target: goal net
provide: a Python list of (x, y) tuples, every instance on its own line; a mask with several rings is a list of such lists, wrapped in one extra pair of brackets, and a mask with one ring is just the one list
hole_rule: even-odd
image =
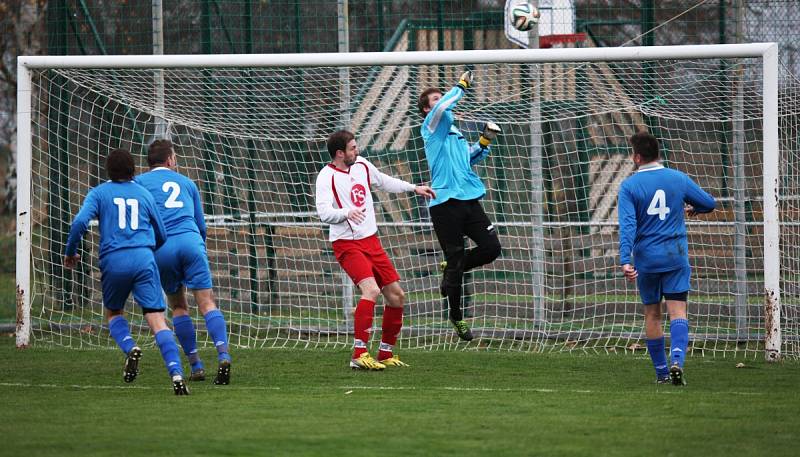
[[(767, 353), (797, 356), (800, 199), (797, 82), (781, 78), (781, 109), (765, 104), (763, 48), (726, 46), (654, 48), (644, 61), (633, 47), (615, 54), (602, 49), (283, 56), (187, 56), (42, 59), (24, 66), (30, 74), (30, 107), (29, 152), (21, 141), (20, 155), (30, 157), (31, 179), (29, 202), (20, 201), (22, 251), (30, 260), (30, 278), (20, 272), (22, 310), (29, 310), (32, 341), (75, 347), (112, 346), (103, 318), (98, 266), (98, 227), (93, 225), (81, 245), (81, 266), (72, 272), (61, 267), (68, 226), (90, 188), (105, 180), (104, 157), (112, 148), (128, 148), (137, 159), (138, 172), (146, 171), (146, 147), (155, 138), (170, 137), (177, 149), (179, 169), (201, 188), (209, 231), (207, 244), (218, 304), (227, 316), (232, 345), (242, 347), (349, 346), (352, 339), (352, 309), (360, 294), (333, 258), (326, 227), (314, 214), (314, 177), (329, 160), (324, 139), (342, 126), (354, 132), (363, 155), (386, 173), (418, 184), (429, 181), (415, 100), (426, 87), (450, 88), (464, 69), (472, 69), (475, 83), (455, 109), (458, 128), (474, 142), (485, 120), (495, 121), (503, 130), (487, 159), (475, 167), (488, 189), (482, 205), (498, 230), (504, 251), (498, 260), (465, 276), (463, 308), (477, 338), (469, 344), (459, 342), (446, 319), (446, 306), (438, 292), (440, 252), (423, 198), (374, 191), (380, 238), (399, 272), (406, 295), (405, 322), (399, 344), (402, 348), (546, 351), (565, 350), (611, 352), (643, 350), (643, 323), (636, 287), (622, 279), (618, 264), (617, 189), (634, 170), (626, 140), (643, 128), (660, 138), (665, 165), (686, 172), (719, 200), (717, 212), (687, 221), (693, 277), (690, 297), (691, 349), (694, 354), (756, 357)], [(147, 333), (139, 312), (130, 315), (135, 331)], [(199, 318), (199, 340), (210, 345)], [(381, 305), (373, 331), (380, 333)], [(777, 210), (782, 244), (778, 245)]]

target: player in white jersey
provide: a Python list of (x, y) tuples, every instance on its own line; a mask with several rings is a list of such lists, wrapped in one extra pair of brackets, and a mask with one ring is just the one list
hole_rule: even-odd
[[(371, 191), (372, 187), (391, 193), (414, 192), (427, 198), (435, 198), (435, 194), (429, 186), (417, 186), (382, 173), (370, 162), (360, 156), (354, 135), (350, 131), (341, 130), (331, 134), (327, 141), (327, 147), (332, 160), (319, 174), (316, 181), (316, 208), (321, 221), (330, 224), (329, 240), (333, 243), (335, 258), (361, 291), (361, 297), (356, 307), (354, 319), (354, 349), (350, 365), (354, 369), (381, 370), (388, 366), (408, 366), (393, 354), (393, 349), (402, 326), (402, 318), (405, 295), (399, 283), (399, 276), (376, 235), (377, 227)], [(382, 335), (377, 361), (369, 354), (367, 346), (372, 325), (375, 304), (379, 294), (384, 295), (385, 303), (382, 324)]]

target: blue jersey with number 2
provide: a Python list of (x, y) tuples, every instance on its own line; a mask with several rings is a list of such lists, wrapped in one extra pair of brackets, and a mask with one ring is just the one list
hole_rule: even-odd
[(189, 232), (199, 233), (204, 241), (206, 237), (206, 228), (199, 190), (194, 182), (186, 176), (164, 167), (159, 167), (138, 176), (134, 180), (151, 192), (160, 211), (169, 236)]
[(666, 168), (658, 163), (641, 166), (637, 172), (623, 181), (619, 191), (618, 208), (620, 239), (620, 264), (634, 264), (637, 270), (644, 273), (654, 273), (670, 271), (689, 265), (688, 254), (688, 246), (684, 216), (684, 204), (689, 203), (699, 213), (712, 212), (716, 204), (713, 197), (701, 188), (690, 178), (682, 172)]
[(88, 193), (80, 210), (72, 223), (64, 255), (71, 256), (76, 254), (78, 243), (88, 228), (91, 220), (96, 218), (99, 222), (100, 234), (100, 250), (99, 255), (101, 259), (109, 253), (120, 249), (145, 247), (157, 250), (166, 240), (166, 232), (152, 196), (146, 189), (132, 181), (124, 182), (115, 182), (109, 181), (94, 188)]

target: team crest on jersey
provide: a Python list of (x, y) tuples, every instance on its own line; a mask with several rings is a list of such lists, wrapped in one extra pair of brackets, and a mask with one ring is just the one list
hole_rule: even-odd
[(356, 184), (351, 188), (350, 195), (352, 203), (359, 207), (364, 205), (366, 201), (366, 190), (362, 184)]

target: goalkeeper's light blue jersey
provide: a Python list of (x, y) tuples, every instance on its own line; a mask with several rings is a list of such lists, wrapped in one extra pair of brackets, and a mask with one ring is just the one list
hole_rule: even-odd
[(715, 199), (701, 188), (690, 178), (682, 172), (666, 168), (656, 162), (639, 167), (638, 171), (623, 182), (620, 188), (618, 198), (618, 207), (620, 242), (620, 264), (634, 264), (637, 270), (644, 273), (656, 273), (674, 270), (689, 265), (688, 254), (688, 246), (684, 216), (684, 203), (690, 203), (698, 213), (712, 212), (716, 204)]
[(485, 196), (485, 187), (471, 167), (482, 160), (488, 155), (489, 149), (480, 147), (477, 142), (470, 146), (461, 132), (453, 125), (454, 117), (452, 110), (465, 93), (461, 86), (455, 86), (440, 99), (426, 116), (421, 128), (421, 135), (424, 141), (426, 158), (431, 172), (431, 186), (436, 193), (436, 198), (429, 201), (429, 206), (434, 206), (445, 202), (450, 199), (467, 200), (477, 199)]
[(166, 167), (159, 167), (135, 177), (135, 181), (147, 189), (153, 196), (169, 236), (190, 232), (199, 233), (204, 241), (206, 237), (206, 228), (200, 194), (196, 184), (189, 178)]
[(65, 253), (69, 257), (76, 253), (78, 244), (88, 228), (91, 220), (96, 218), (99, 222), (100, 234), (100, 258), (111, 252), (122, 249), (147, 247), (155, 250), (165, 242), (167, 235), (153, 198), (149, 191), (132, 181), (124, 182), (116, 182), (108, 181), (92, 189), (87, 195), (79, 212), (73, 221), (68, 238)]

